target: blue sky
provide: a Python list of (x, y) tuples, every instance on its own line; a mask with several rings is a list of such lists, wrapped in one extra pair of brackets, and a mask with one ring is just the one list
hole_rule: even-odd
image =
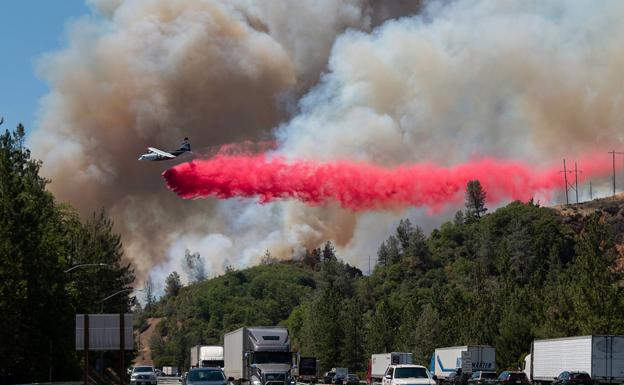
[(0, 115), (5, 116), (5, 122), (0, 129), (14, 128), (19, 122), (23, 123), (28, 131), (34, 128), (39, 100), (48, 90), (46, 83), (37, 77), (35, 70), (36, 61), (44, 53), (57, 50), (65, 45), (64, 31), (66, 23), (91, 12), (83, 0), (0, 0)]

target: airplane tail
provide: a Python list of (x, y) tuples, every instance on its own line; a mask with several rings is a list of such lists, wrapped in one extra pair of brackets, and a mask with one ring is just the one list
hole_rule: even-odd
[(190, 142), (188, 139), (189, 138), (184, 138), (184, 139), (179, 150), (180, 151), (185, 152), (189, 152), (191, 151), (191, 147)]

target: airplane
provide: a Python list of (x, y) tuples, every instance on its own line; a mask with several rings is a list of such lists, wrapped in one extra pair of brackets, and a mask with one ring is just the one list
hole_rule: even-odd
[(137, 159), (140, 161), (155, 161), (168, 160), (173, 159), (185, 153), (190, 153), (191, 151), (190, 141), (189, 141), (188, 137), (185, 137), (179, 149), (169, 152), (160, 150), (152, 147), (148, 147), (148, 152), (142, 155)]

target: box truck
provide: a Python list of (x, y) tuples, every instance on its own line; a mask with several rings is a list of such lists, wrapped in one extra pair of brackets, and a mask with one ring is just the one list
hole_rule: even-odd
[(373, 354), (369, 361), (367, 373), (367, 384), (371, 385), (374, 383), (381, 383), (386, 370), (389, 365), (408, 364), (412, 364), (412, 353), (394, 352), (389, 353)]
[(435, 374), (440, 381), (444, 382), (450, 374), (456, 372), (460, 367), (465, 375), (474, 371), (496, 371), (495, 354), (495, 348), (490, 346), (476, 345), (468, 345), (466, 346), (461, 346), (441, 348), (436, 348), (431, 360), (430, 371)]
[(163, 366), (162, 369), (162, 374), (166, 376), (177, 376), (178, 374), (178, 368), (175, 366)]
[(297, 361), (295, 356), (290, 350), (290, 342), (287, 329), (283, 327), (245, 327), (224, 334), (224, 371), (227, 377), (238, 385), (243, 383), (251, 385), (295, 385), (291, 371), (294, 367), (293, 363)]
[(207, 346), (197, 345), (190, 348), (190, 367), (218, 367), (222, 368), (224, 364), (223, 346)]
[(624, 383), (624, 335), (590, 335), (574, 337), (536, 340), (532, 342), (531, 353), (525, 357), (525, 372), (531, 381), (535, 383), (546, 384), (552, 382), (562, 371), (582, 371), (588, 373), (595, 383)]

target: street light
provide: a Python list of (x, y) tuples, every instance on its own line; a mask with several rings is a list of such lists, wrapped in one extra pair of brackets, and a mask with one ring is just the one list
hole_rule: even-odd
[(113, 265), (102, 263), (89, 263), (87, 264), (81, 264), (73, 266), (70, 268), (64, 271), (64, 273), (67, 273), (75, 269), (83, 267), (90, 267), (95, 266), (106, 267), (110, 267)]
[(100, 312), (103, 313), (103, 305), (105, 301), (119, 294), (126, 292), (133, 291), (138, 291), (136, 292), (144, 291), (141, 289), (127, 288), (128, 289), (123, 289), (116, 292), (101, 300), (101, 308)]

